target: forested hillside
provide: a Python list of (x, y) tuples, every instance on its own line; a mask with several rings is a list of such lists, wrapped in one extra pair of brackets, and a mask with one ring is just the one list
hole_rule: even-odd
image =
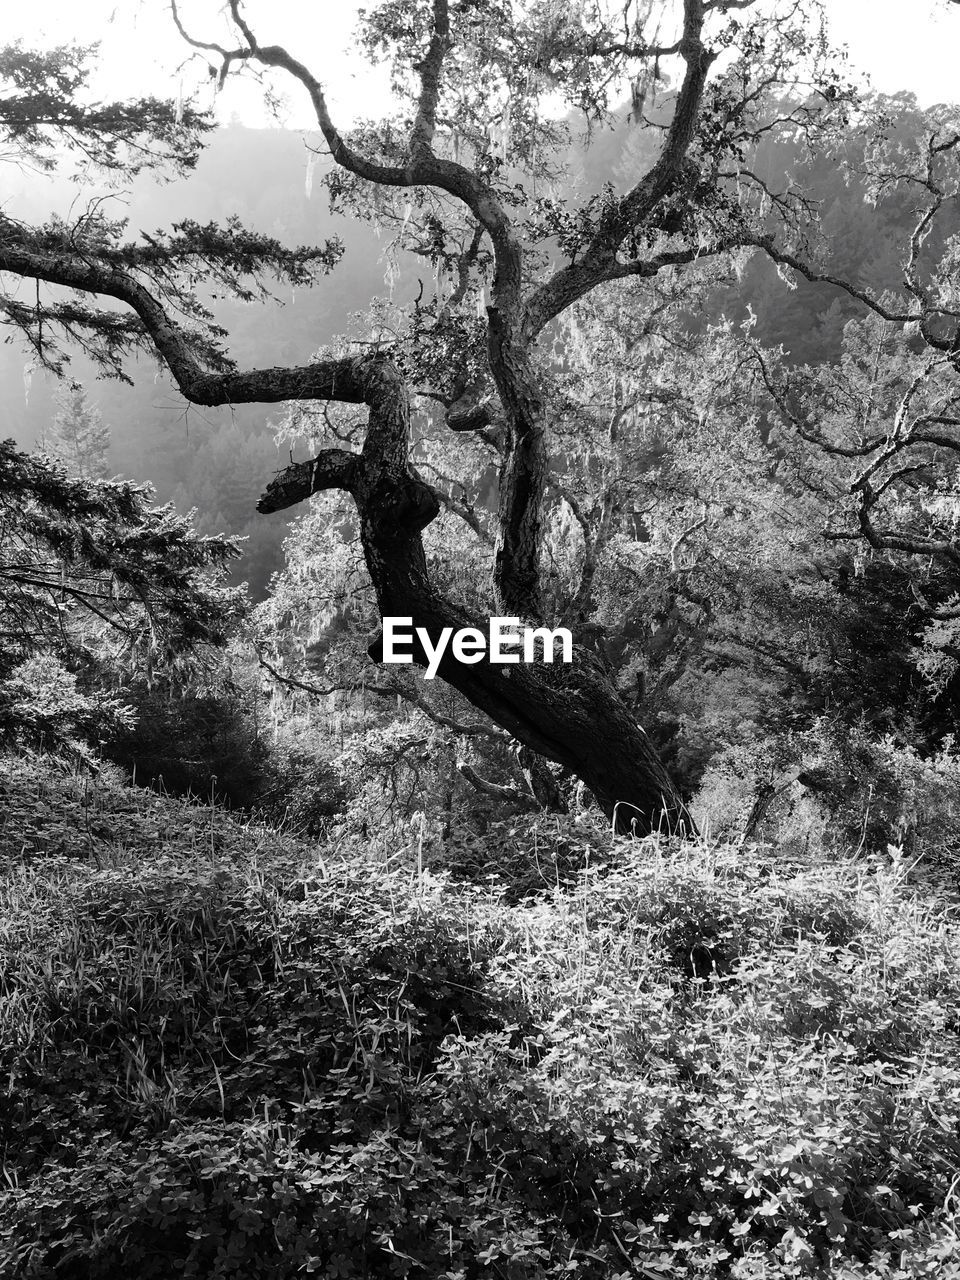
[[(168, 15), (183, 55), (180, 96), (93, 101), (88, 47), (0, 48), (0, 135), (11, 173), (0, 215), (0, 398), (7, 423), (0, 461), (0, 1274), (21, 1280), (435, 1277), (439, 1280), (893, 1280), (960, 1275), (960, 538), (960, 107), (867, 92), (831, 44), (817, 0), (699, 0), (589, 7), (560, 0), (386, 0), (358, 17), (357, 49), (390, 72), (394, 114), (342, 131), (304, 50), (266, 43), (269, 7), (231, 0), (216, 17), (183, 0)], [(220, 123), (197, 103), (248, 73), (264, 94), (300, 93), (318, 125), (310, 135)]]
[[(201, 223), (239, 217), (245, 225), (295, 246), (335, 235), (345, 243), (342, 264), (315, 289), (278, 289), (275, 304), (265, 308), (224, 299), (216, 304), (218, 319), (230, 333), (230, 349), (240, 363), (302, 362), (342, 334), (363, 340), (368, 332), (367, 310), (371, 297), (395, 298), (406, 306), (423, 290), (436, 292), (435, 266), (398, 251), (391, 233), (332, 211), (322, 178), (330, 163), (317, 153), (317, 136), (277, 129), (256, 131), (235, 123), (212, 134), (194, 173), (168, 186), (142, 175), (121, 195), (102, 187), (113, 216), (128, 218), (131, 230), (151, 231), (186, 217)], [(290, 455), (274, 441), (277, 414), (247, 406), (194, 409), (181, 401), (152, 361), (137, 360), (128, 368), (134, 387), (104, 378), (96, 363), (74, 352), (68, 375), (82, 384), (109, 433), (109, 473), (152, 484), (160, 501), (173, 500), (182, 513), (197, 508), (197, 527), (207, 533), (231, 533), (246, 538), (233, 580), (249, 582), (255, 599), (263, 598), (271, 574), (281, 567), (285, 521), (259, 519), (252, 510), (264, 482)], [(886, 211), (882, 220), (830, 159), (804, 164), (798, 147), (770, 145), (760, 151), (764, 170), (803, 184), (811, 199), (820, 202), (832, 268), (843, 278), (880, 291), (897, 283), (897, 245), (909, 231), (909, 209)], [(754, 314), (769, 344), (782, 345), (793, 360), (817, 363), (837, 357), (844, 324), (857, 310), (844, 292), (802, 283), (792, 294), (785, 291), (772, 268), (757, 259), (733, 290), (718, 291), (709, 311), (715, 321), (726, 315), (737, 323)], [(8, 432), (21, 446), (47, 445), (59, 384), (20, 347), (0, 347), (0, 399)], [(559, 198), (576, 203), (579, 190), (599, 184), (608, 173), (625, 175), (651, 145), (629, 123), (626, 103), (587, 147), (574, 118), (567, 172), (558, 190)], [(8, 188), (10, 201), (27, 216), (82, 216), (95, 194), (56, 174), (19, 173)], [(900, 125), (906, 132), (923, 130), (921, 117), (904, 101)]]

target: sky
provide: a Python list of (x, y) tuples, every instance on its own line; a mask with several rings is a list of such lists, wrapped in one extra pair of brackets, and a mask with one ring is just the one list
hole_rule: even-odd
[[(35, 0), (9, 7), (3, 18), (3, 42), (19, 38), (41, 47), (75, 39), (85, 43), (100, 40), (102, 48), (101, 91), (107, 96), (123, 96), (151, 90), (161, 96), (176, 95), (181, 78), (188, 87), (195, 82), (196, 71), (177, 72), (186, 50), (175, 33), (165, 0)], [(887, 92), (912, 90), (923, 105), (960, 98), (957, 64), (960, 53), (960, 6), (937, 0), (825, 0), (836, 43), (847, 43), (852, 65), (868, 73), (875, 88)], [(390, 101), (384, 74), (368, 70), (351, 51), (351, 40), (358, 0), (249, 0), (244, 9), (263, 43), (283, 43), (324, 82), (336, 118), (347, 124), (359, 114), (374, 115)], [(229, 82), (215, 106), (224, 121), (233, 115), (250, 125), (269, 124), (256, 88)], [(179, 0), (183, 18), (201, 39), (216, 39), (222, 28), (217, 17), (223, 0)], [(284, 122), (295, 128), (316, 127), (302, 93), (292, 93)], [(205, 92), (212, 103), (213, 87)]]
[[(102, 64), (98, 89), (115, 98), (152, 91), (159, 96), (176, 96), (181, 80), (189, 93), (202, 73), (206, 55), (198, 55), (192, 67), (177, 70), (191, 53), (175, 30), (166, 0), (33, 0), (4, 15), (0, 37), (4, 43), (19, 37), (42, 48), (69, 40), (100, 43)], [(243, 7), (262, 43), (281, 43), (304, 62), (324, 84), (334, 117), (348, 122), (359, 114), (374, 115), (368, 104), (390, 102), (385, 74), (371, 70), (351, 49), (351, 37), (356, 21), (358, 0), (249, 0)], [(253, 127), (275, 123), (264, 111), (262, 95), (257, 87), (232, 76), (215, 99), (213, 83), (201, 89), (201, 106), (214, 106), (223, 121), (234, 115)], [(200, 40), (227, 42), (228, 30), (219, 15), (223, 0), (180, 0), (179, 9), (185, 27)], [(278, 75), (274, 83), (290, 95), (289, 110), (283, 121), (296, 129), (317, 127), (304, 92)]]

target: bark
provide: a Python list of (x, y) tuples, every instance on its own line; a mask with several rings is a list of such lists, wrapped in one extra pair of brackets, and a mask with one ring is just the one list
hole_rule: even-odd
[(794, 783), (800, 780), (802, 771), (798, 768), (786, 771), (774, 779), (766, 780), (758, 786), (750, 812), (744, 824), (740, 839), (745, 841), (753, 838), (767, 814), (774, 801)]
[[(650, 742), (590, 649), (575, 643), (573, 663), (461, 664), (448, 651), (440, 663), (438, 674), (527, 748), (568, 768), (588, 786), (620, 832), (693, 829), (691, 818)], [(364, 449), (357, 456), (330, 449), (311, 462), (288, 467), (270, 485), (257, 507), (262, 513), (282, 509), (323, 488), (339, 487), (352, 493), (359, 515), (362, 545), (381, 616), (408, 616), (436, 642), (444, 627), (485, 629), (487, 624), (440, 595), (430, 580), (421, 533), (441, 509), (435, 493), (414, 471), (409, 462), (409, 395), (395, 366), (384, 358), (357, 359), (351, 379), (371, 408)], [(373, 660), (383, 661), (382, 644), (379, 637), (369, 649)], [(414, 660), (426, 666), (426, 655), (413, 644)]]
[(518, 760), (526, 781), (531, 793), (535, 798), (540, 808), (549, 812), (565, 813), (569, 810), (557, 779), (551, 771), (542, 757), (524, 746), (518, 752)]
[(468, 763), (460, 762), (456, 765), (460, 773), (477, 792), (501, 802), (509, 803), (526, 812), (540, 812), (542, 807), (537, 799), (531, 794), (525, 793), (514, 787), (495, 783), (480, 776)]
[(540, 556), (542, 537), (542, 511), (548, 468), (545, 413), (542, 397), (530, 360), (529, 344), (521, 335), (518, 319), (490, 308), (488, 352), (490, 368), (500, 396), (509, 433), (499, 484), (499, 534), (495, 553), (494, 586), (505, 614), (533, 618), (541, 617)]

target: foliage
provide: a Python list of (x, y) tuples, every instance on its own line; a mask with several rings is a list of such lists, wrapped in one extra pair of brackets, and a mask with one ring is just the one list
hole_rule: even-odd
[[(220, 587), (216, 580), (237, 549), (229, 539), (196, 536), (188, 520), (176, 515), (170, 507), (152, 508), (148, 488), (127, 483), (71, 477), (60, 463), (18, 451), (9, 440), (0, 445), (0, 536), (4, 557), (0, 570), (0, 617), (4, 638), (0, 663), (0, 681), (4, 682), (4, 735), (15, 737), (71, 720), (76, 727), (84, 716), (109, 719), (117, 703), (103, 684), (125, 664), (137, 660), (145, 671), (202, 654), (204, 647), (222, 644), (242, 605), (240, 593)], [(47, 662), (50, 674), (60, 666), (70, 691), (61, 716), (49, 714), (50, 690), (36, 689), (37, 699), (25, 701), (31, 661)]]
[(0, 685), (0, 723), (4, 738), (49, 749), (68, 750), (86, 758), (90, 756), (90, 748), (97, 748), (133, 728), (133, 712), (128, 701), (100, 687), (81, 688), (76, 674), (64, 667), (54, 654), (41, 652), (12, 668)]
[(131, 714), (130, 722), (110, 737), (103, 750), (106, 757), (121, 765), (136, 784), (155, 787), (167, 793), (247, 809), (255, 807), (273, 776), (274, 768), (262, 721), (263, 712), (259, 692), (225, 661), (207, 672), (204, 679), (189, 685), (175, 675), (162, 675), (152, 683), (129, 677), (121, 687), (122, 697)]
[(431, 870), (446, 872), (455, 880), (494, 887), (502, 893), (504, 902), (514, 904), (557, 891), (571, 889), (587, 870), (611, 863), (613, 840), (609, 826), (595, 809), (569, 814), (546, 813), (492, 819), (481, 824), (462, 821), (444, 840), (442, 831), (431, 829), (423, 843), (422, 859)]
[(67, 150), (80, 151), (88, 161), (101, 168), (129, 173), (147, 167), (171, 166), (184, 172), (195, 164), (201, 139), (214, 127), (212, 119), (192, 106), (145, 98), (133, 102), (89, 103), (87, 84), (90, 62), (98, 46), (59, 46), (43, 51), (25, 49), (20, 41), (0, 49), (0, 139), (5, 146), (14, 146), (17, 157), (51, 171)]
[(145, 794), (7, 760), (3, 770), (5, 841), (0, 1059), (11, 1084), (0, 1126), (8, 1182), (0, 1210), (0, 1256), (10, 1277), (111, 1276), (134, 1261), (144, 1276), (402, 1275), (548, 1277), (908, 1277), (941, 1274), (957, 1261), (955, 1180), (960, 1162), (956, 1003), (960, 990), (960, 946), (955, 919), (907, 885), (902, 864), (839, 862), (815, 869), (779, 860), (771, 849), (616, 842), (565, 894), (547, 886), (535, 900), (509, 907), (494, 891), (458, 886), (418, 869), (415, 845), (397, 846), (383, 864), (350, 842), (315, 853), (271, 832)]
[(325, 759), (321, 751), (304, 748), (284, 736), (273, 747), (271, 754), (271, 776), (258, 797), (258, 811), (276, 825), (305, 837), (320, 837), (326, 835), (351, 798), (350, 787), (336, 767)]
[(87, 394), (80, 384), (70, 384), (62, 389), (56, 398), (57, 412), (54, 416), (49, 433), (43, 444), (44, 449), (59, 460), (70, 475), (83, 479), (103, 480), (109, 476), (108, 451), (110, 434), (98, 409), (89, 403)]
[(862, 722), (852, 724), (837, 716), (823, 716), (803, 729), (785, 730), (762, 741), (724, 748), (706, 769), (695, 805), (699, 818), (714, 832), (744, 830), (775, 841), (781, 850), (807, 853), (830, 859), (852, 849), (869, 857), (894, 849), (913, 860), (919, 876), (952, 888), (956, 886), (956, 816), (960, 807), (960, 765), (952, 738), (935, 751), (921, 751), (894, 734), (878, 735)]

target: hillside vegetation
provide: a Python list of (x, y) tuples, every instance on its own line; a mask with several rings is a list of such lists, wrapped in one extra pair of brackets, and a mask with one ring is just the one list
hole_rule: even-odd
[[(565, 889), (554, 876), (549, 824), (541, 824), (538, 859), (514, 857), (518, 874), (541, 888), (519, 899), (505, 880), (478, 886), (431, 862), (417, 836), (378, 851), (336, 832), (320, 846), (202, 807), (77, 774), (50, 760), (3, 762), (0, 1047), (3, 1080), (0, 1272), (9, 1277), (447, 1277), (884, 1277), (952, 1274), (958, 1254), (956, 1190), (960, 1173), (960, 933), (952, 907), (915, 885), (897, 854), (817, 866), (779, 857), (775, 848), (611, 839), (592, 817), (556, 819), (555, 845), (576, 843), (581, 875)], [(490, 851), (507, 867), (509, 847)]]
[[(97, 45), (0, 46), (0, 148), (14, 178), (0, 213), (0, 393), (10, 438), (0, 455), (0, 1280), (637, 1280), (903, 1280), (960, 1276), (960, 204), (960, 107), (859, 88), (825, 28), (822, 0), (577, 3), (569, 0), (382, 0), (357, 12), (356, 51), (390, 77), (390, 113), (340, 133), (337, 78), (310, 70), (312, 37), (274, 45), (272, 6), (233, 0), (212, 14), (186, 0), (165, 7), (185, 42), (178, 100), (91, 101)], [(245, 69), (273, 104), (307, 90), (319, 134), (216, 127), (217, 93)], [(494, 621), (563, 637), (563, 655), (477, 652)], [(388, 635), (411, 628), (410, 652), (390, 652)]]

